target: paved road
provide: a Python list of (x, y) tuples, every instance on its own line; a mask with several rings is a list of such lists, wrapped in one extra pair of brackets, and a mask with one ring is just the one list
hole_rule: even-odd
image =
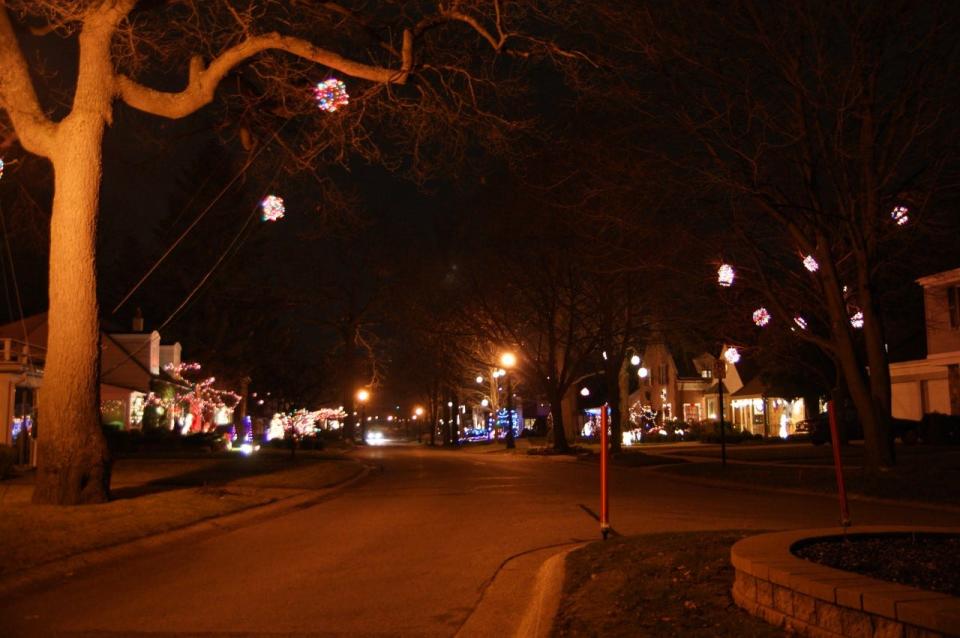
[[(356, 454), (376, 468), (369, 478), (331, 500), (266, 521), (187, 544), (157, 549), (118, 563), (96, 566), (0, 602), (0, 635), (156, 636), (161, 635), (342, 635), (453, 636), (476, 606), (484, 588), (507, 558), (541, 547), (598, 538), (597, 523), (580, 506), (596, 510), (597, 466), (568, 460), (395, 447), (366, 449)], [(619, 533), (735, 528), (774, 529), (834, 525), (836, 504), (828, 498), (763, 493), (680, 483), (649, 469), (614, 469), (611, 501), (612, 523)], [(855, 503), (854, 516), (858, 523), (960, 524), (960, 514), (924, 509)]]

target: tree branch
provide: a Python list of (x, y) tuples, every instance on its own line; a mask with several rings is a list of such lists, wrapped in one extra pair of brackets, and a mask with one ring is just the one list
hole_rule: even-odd
[(343, 57), (299, 38), (272, 33), (251, 37), (224, 51), (206, 67), (200, 57), (195, 57), (191, 60), (188, 83), (185, 89), (176, 93), (160, 91), (143, 85), (122, 74), (117, 77), (117, 93), (126, 104), (141, 111), (172, 119), (184, 117), (196, 111), (212, 101), (219, 82), (235, 67), (258, 53), (268, 50), (281, 50), (336, 70), (349, 76), (380, 83), (405, 84), (413, 65), (413, 37), (409, 31), (404, 31), (401, 69), (392, 69), (360, 63)]
[(27, 64), (20, 49), (5, 7), (0, 6), (0, 108), (7, 113), (24, 149), (40, 156), (49, 157), (52, 150), (57, 125), (48, 119), (41, 109), (33, 84), (30, 78)]

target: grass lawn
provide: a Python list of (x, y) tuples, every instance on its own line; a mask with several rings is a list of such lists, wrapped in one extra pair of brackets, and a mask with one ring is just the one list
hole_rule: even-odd
[(291, 461), (288, 453), (246, 457), (158, 459), (123, 459), (116, 463), (112, 501), (106, 504), (79, 506), (50, 506), (29, 504), (30, 485), (21, 478), (18, 485), (0, 486), (10, 493), (16, 488), (19, 497), (0, 500), (0, 577), (88, 550), (106, 547), (186, 526), (193, 523), (271, 502), (306, 490), (327, 487), (356, 475), (362, 466), (341, 457), (301, 454)]
[(757, 532), (666, 533), (614, 539), (593, 543), (568, 555), (566, 577), (559, 612), (552, 633), (554, 637), (577, 636), (602, 636), (606, 638), (677, 636), (771, 637), (785, 635), (781, 631), (735, 607), (730, 594), (734, 573), (729, 561), (730, 546), (737, 540)]
[[(960, 502), (960, 450), (923, 449), (919, 447), (906, 453), (900, 453), (897, 466), (883, 473), (875, 479), (868, 480), (860, 466), (845, 467), (844, 475), (848, 493), (893, 499), (923, 501), (956, 504)], [(699, 478), (773, 488), (801, 489), (833, 494), (837, 489), (834, 468), (830, 465), (795, 467), (777, 464), (759, 465), (728, 463), (726, 468), (715, 462), (679, 464), (662, 468), (658, 471)], [(844, 447), (844, 458), (848, 458), (848, 449)]]

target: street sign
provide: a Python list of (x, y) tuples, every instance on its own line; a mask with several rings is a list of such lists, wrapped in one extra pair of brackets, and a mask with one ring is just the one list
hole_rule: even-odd
[(721, 380), (725, 379), (726, 366), (726, 362), (721, 358), (717, 358), (714, 363), (714, 378)]

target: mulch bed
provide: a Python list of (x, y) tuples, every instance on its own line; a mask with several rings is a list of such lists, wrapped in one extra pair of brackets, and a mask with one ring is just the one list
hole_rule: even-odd
[(803, 545), (794, 550), (794, 554), (804, 559), (838, 569), (922, 589), (944, 593), (960, 597), (960, 536), (921, 534), (911, 535), (856, 536), (819, 541)]
[(616, 537), (588, 545), (568, 555), (564, 588), (557, 618), (551, 634), (552, 638), (679, 638), (694, 637), (766, 638), (783, 637), (784, 631), (748, 614), (733, 603), (730, 594), (733, 578), (733, 570), (729, 560), (731, 544), (756, 532), (720, 531), (716, 532), (663, 533), (631, 537)]

